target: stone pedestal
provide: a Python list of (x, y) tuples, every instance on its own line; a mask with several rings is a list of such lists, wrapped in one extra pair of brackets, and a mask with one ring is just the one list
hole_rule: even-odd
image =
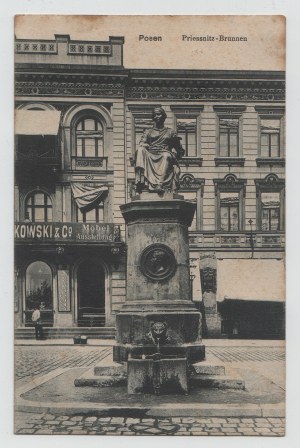
[[(120, 207), (127, 225), (128, 233), (127, 243), (128, 247), (127, 270), (127, 295), (126, 300), (120, 312), (116, 317), (116, 345), (114, 349), (114, 361), (126, 361), (130, 358), (149, 357), (159, 352), (162, 360), (172, 355), (175, 358), (187, 359), (187, 364), (204, 359), (205, 353), (204, 346), (201, 341), (201, 316), (191, 300), (190, 289), (189, 262), (188, 228), (192, 221), (195, 210), (195, 204), (184, 200), (183, 196), (165, 193), (162, 197), (155, 193), (142, 193), (127, 204)], [(135, 370), (129, 366), (128, 372)]]

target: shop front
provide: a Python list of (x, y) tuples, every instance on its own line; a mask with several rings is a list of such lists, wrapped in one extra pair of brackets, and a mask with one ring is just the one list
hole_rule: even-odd
[[(120, 227), (112, 224), (58, 223), (29, 223), (21, 222), (15, 224), (15, 239), (16, 243), (15, 258), (15, 324), (17, 328), (32, 326), (31, 317), (33, 311), (37, 306), (41, 309), (42, 322), (45, 327), (63, 328), (74, 327), (100, 327), (113, 325), (114, 321), (113, 311), (114, 279), (120, 272), (125, 271), (124, 256), (124, 244), (120, 240)], [(125, 295), (125, 287), (123, 293)]]
[(284, 283), (285, 272), (283, 259), (223, 259), (217, 261), (218, 272), (217, 303), (218, 313), (221, 319), (221, 333), (226, 337), (235, 338), (280, 339), (284, 338), (285, 318), (285, 296)]

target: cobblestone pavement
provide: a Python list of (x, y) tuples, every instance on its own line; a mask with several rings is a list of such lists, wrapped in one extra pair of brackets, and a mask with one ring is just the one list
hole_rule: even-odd
[[(66, 346), (15, 346), (15, 374), (17, 380), (24, 380), (29, 379), (37, 375), (45, 374), (60, 367), (91, 367), (109, 355), (112, 351), (112, 347), (78, 346), (80, 347)], [(222, 346), (218, 347), (206, 347), (207, 357), (212, 361), (224, 363), (229, 363), (233, 366), (247, 366), (247, 364), (257, 365), (261, 363), (261, 370), (279, 372), (282, 376), (282, 372), (278, 367), (278, 363), (284, 366), (285, 352), (284, 347), (273, 347), (269, 346), (255, 347), (231, 347)], [(277, 368), (270, 368), (276, 364)]]
[(283, 418), (201, 418), (175, 417), (155, 419), (155, 418), (138, 418), (83, 416), (81, 415), (72, 416), (62, 415), (57, 416), (50, 414), (32, 414), (17, 412), (15, 418), (15, 434), (39, 434), (100, 435), (132, 435), (185, 436), (191, 435), (200, 436), (237, 436), (241, 435), (246, 436), (283, 436), (285, 424)]
[(16, 380), (29, 380), (38, 375), (43, 375), (58, 368), (75, 367), (90, 367), (96, 364), (106, 357), (110, 355), (112, 350), (111, 347), (95, 347), (81, 346), (77, 347), (63, 346), (17, 346), (15, 349), (15, 374)]

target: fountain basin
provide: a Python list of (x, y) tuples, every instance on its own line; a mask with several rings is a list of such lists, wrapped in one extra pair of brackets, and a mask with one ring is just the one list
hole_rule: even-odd
[(159, 353), (155, 353), (152, 355), (138, 355), (135, 357), (130, 357), (127, 362), (128, 386), (128, 394), (154, 394), (158, 395), (167, 394), (188, 394), (188, 365), (187, 358), (173, 357), (170, 354), (165, 356)]

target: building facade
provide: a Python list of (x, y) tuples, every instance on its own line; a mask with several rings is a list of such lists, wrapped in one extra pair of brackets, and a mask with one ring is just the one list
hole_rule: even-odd
[(134, 159), (136, 147), (144, 130), (152, 125), (151, 114), (154, 106), (162, 106), (167, 114), (166, 126), (176, 129), (186, 153), (181, 160), (180, 193), (198, 206), (190, 231), (190, 277), (193, 299), (203, 314), (203, 335), (209, 337), (284, 337), (284, 266), (285, 236), (284, 232), (285, 150), (285, 92), (283, 72), (126, 69), (123, 65), (123, 37), (111, 37), (105, 42), (72, 41), (68, 35), (56, 35), (53, 40), (15, 40), (15, 98), (16, 104), (15, 127), (15, 318), (16, 332), (31, 325), (31, 314), (34, 306), (41, 305), (44, 324), (60, 335), (60, 329), (91, 328), (101, 330), (114, 327), (115, 317), (126, 297), (126, 229), (119, 207), (134, 195)]

